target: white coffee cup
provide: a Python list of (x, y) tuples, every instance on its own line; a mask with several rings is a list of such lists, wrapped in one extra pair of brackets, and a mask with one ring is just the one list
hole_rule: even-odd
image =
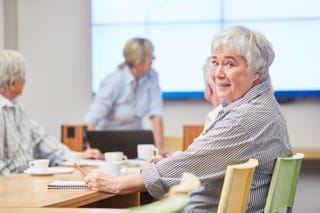
[(29, 166), (32, 171), (35, 172), (46, 172), (48, 171), (49, 161), (48, 159), (36, 159), (38, 160), (34, 160), (30, 162), (29, 161)]
[(70, 153), (66, 153), (65, 158), (66, 161), (69, 162), (75, 162), (79, 163), (82, 159), (82, 153), (80, 152), (68, 152)]
[(105, 173), (112, 176), (116, 176), (115, 177), (120, 175), (121, 173), (122, 165), (123, 165), (121, 161), (115, 162), (109, 162), (108, 161), (104, 162), (100, 167), (100, 170)]
[(126, 162), (128, 160), (126, 155), (123, 154), (123, 152), (105, 152), (104, 155), (106, 161), (109, 162)]
[(156, 145), (150, 144), (139, 144), (137, 145), (138, 159), (140, 159), (147, 160), (153, 156), (158, 155), (158, 149), (154, 146)]

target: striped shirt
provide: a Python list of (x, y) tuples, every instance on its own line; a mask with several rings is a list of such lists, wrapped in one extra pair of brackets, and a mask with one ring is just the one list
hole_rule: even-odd
[(69, 149), (54, 137), (49, 135), (38, 123), (30, 119), (18, 104), (7, 99), (4, 96), (0, 95), (0, 176), (5, 176), (17, 173), (21, 173), (29, 167), (28, 163), (33, 160), (39, 158), (45, 158), (50, 160), (50, 165), (55, 165), (63, 160), (65, 153), (71, 152)]
[(158, 198), (162, 197), (172, 185), (178, 184), (183, 172), (189, 172), (195, 174), (201, 180), (201, 187), (190, 194), (190, 203), (185, 207), (185, 212), (216, 212), (227, 166), (229, 165), (243, 163), (252, 158), (258, 159), (259, 164), (255, 171), (248, 202), (247, 212), (263, 212), (269, 185), (273, 169), (275, 159), (280, 156), (288, 156), (292, 154), (291, 147), (284, 117), (280, 112), (280, 108), (271, 91), (270, 86), (270, 82), (263, 82), (250, 89), (243, 97), (232, 103), (223, 106), (217, 117), (203, 133), (191, 144), (187, 150), (176, 154), (159, 162), (148, 165), (142, 169), (141, 173), (143, 177), (146, 188), (151, 195)]
[(222, 105), (221, 104), (219, 105), (210, 111), (207, 115), (205, 120), (204, 131), (207, 129), (216, 118), (218, 114), (221, 110), (222, 109)]

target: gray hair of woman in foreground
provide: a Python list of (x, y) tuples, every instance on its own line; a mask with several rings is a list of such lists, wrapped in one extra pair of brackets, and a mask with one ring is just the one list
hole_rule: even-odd
[(248, 64), (248, 72), (255, 73), (257, 72), (260, 73), (260, 80), (263, 81), (270, 80), (269, 71), (269, 67), (273, 62), (275, 55), (272, 45), (266, 38), (265, 36), (258, 32), (249, 30), (248, 28), (241, 26), (232, 26), (214, 36), (211, 49), (213, 51), (222, 47), (229, 47), (239, 55), (244, 57)]
[(148, 55), (153, 55), (154, 48), (153, 45), (150, 40), (149, 40), (145, 38), (140, 38), (136, 37), (138, 38), (133, 38), (128, 41), (125, 46), (123, 51), (123, 55), (125, 59), (125, 62), (121, 64), (118, 65), (119, 69), (123, 69), (123, 68), (125, 65), (126, 64), (130, 67), (134, 66), (135, 62), (140, 59), (141, 60), (142, 60)]
[(20, 78), (24, 78), (25, 76), (26, 69), (25, 60), (22, 54), (14, 50), (0, 50), (0, 91), (2, 91), (6, 89), (10, 80), (15, 80)]

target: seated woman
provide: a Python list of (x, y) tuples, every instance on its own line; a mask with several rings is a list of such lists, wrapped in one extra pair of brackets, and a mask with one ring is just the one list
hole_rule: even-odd
[(147, 165), (137, 174), (116, 177), (112, 177), (99, 172), (89, 174), (85, 179), (90, 189), (111, 193), (122, 194), (146, 190), (153, 196), (159, 198), (166, 194), (169, 188), (178, 183), (183, 172), (188, 172), (196, 175), (201, 180), (201, 187), (190, 194), (190, 201), (186, 207), (184, 212), (216, 212), (227, 166), (246, 162), (251, 158), (257, 159), (259, 163), (254, 175), (246, 212), (263, 212), (275, 159), (280, 156), (288, 156), (292, 153), (285, 121), (271, 88), (269, 72), (269, 68), (274, 59), (274, 53), (271, 43), (261, 34), (241, 26), (233, 26), (215, 35), (212, 45), (211, 66), (211, 77), (216, 87), (216, 95), (219, 97), (222, 109), (201, 135), (190, 145), (186, 151), (177, 153), (165, 159)]

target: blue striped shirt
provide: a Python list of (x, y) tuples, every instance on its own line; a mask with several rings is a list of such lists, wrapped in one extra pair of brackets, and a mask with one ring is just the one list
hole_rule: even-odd
[(183, 172), (189, 172), (194, 174), (201, 179), (201, 187), (190, 194), (190, 201), (184, 212), (216, 212), (227, 166), (229, 165), (243, 163), (252, 158), (259, 160), (259, 165), (256, 169), (254, 175), (248, 203), (247, 212), (263, 212), (269, 185), (273, 169), (275, 159), (280, 156), (288, 156), (292, 154), (292, 149), (290, 144), (287, 130), (285, 120), (270, 88), (270, 82), (263, 82), (250, 89), (243, 97), (232, 103), (223, 106), (217, 117), (203, 133), (190, 145), (186, 151), (177, 154), (156, 163), (151, 164), (143, 168), (141, 172), (146, 188), (151, 195), (158, 198), (163, 196), (171, 186), (179, 183), (181, 176)]

